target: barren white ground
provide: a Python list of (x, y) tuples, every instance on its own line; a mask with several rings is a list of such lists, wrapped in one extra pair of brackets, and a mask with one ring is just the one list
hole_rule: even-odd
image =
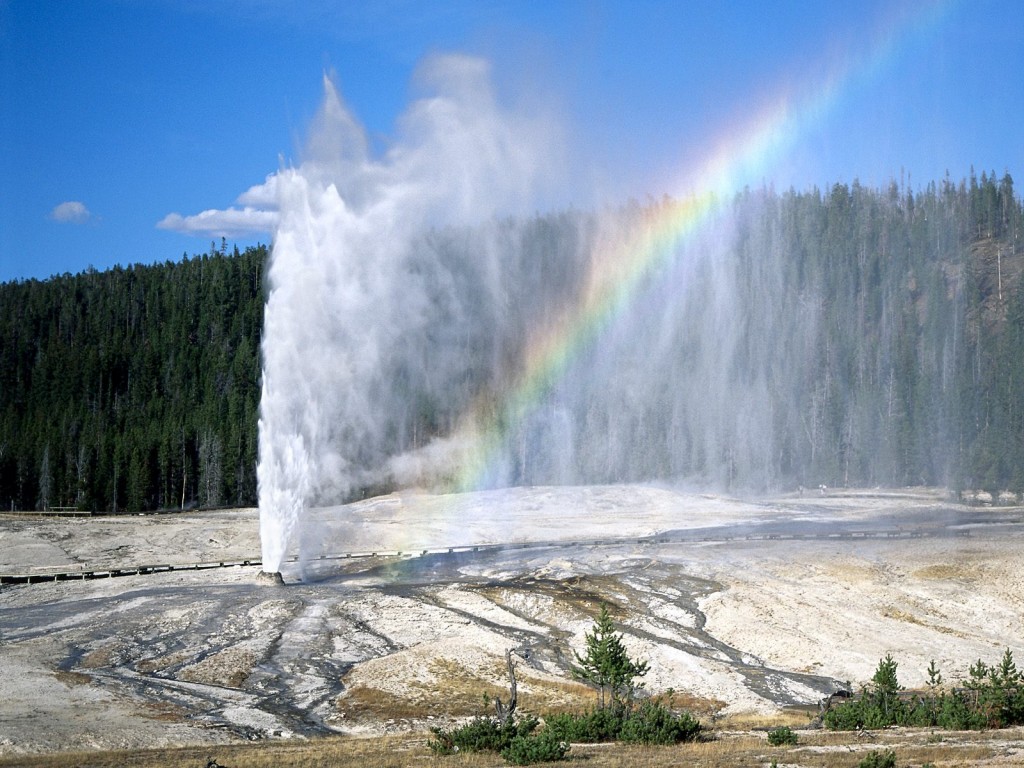
[[(976, 658), (995, 662), (1007, 646), (1024, 661), (1024, 524), (1020, 507), (964, 507), (931, 490), (851, 492), (743, 500), (635, 486), (524, 489), (454, 496), (402, 493), (314, 513), (299, 560), (287, 563), (285, 588), (257, 584), (255, 566), (3, 587), (0, 596), (0, 753), (149, 746), (311, 735), (328, 731), (373, 733), (421, 726), (465, 713), (482, 691), (501, 692), (505, 649), (517, 650), (521, 708), (579, 705), (585, 692), (568, 682), (567, 665), (602, 602), (610, 604), (632, 654), (648, 661), (647, 691), (676, 690), (727, 713), (770, 712), (790, 704), (813, 704), (840, 681), (867, 682), (882, 655), (894, 653), (902, 685), (920, 686), (932, 658), (952, 681)], [(258, 558), (259, 537), (254, 509), (164, 516), (56, 520), (0, 517), (0, 573)], [(402, 557), (334, 559), (340, 553), (399, 552)]]

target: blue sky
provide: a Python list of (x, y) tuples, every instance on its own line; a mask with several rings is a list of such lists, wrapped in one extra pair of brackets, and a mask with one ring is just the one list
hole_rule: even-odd
[(240, 231), (239, 221), (259, 224), (258, 211), (231, 218), (222, 213), (254, 201), (240, 196), (285, 165), (298, 162), (308, 124), (322, 99), (322, 74), (332, 72), (343, 97), (380, 153), (394, 141), (397, 121), (418, 92), (414, 77), (418, 65), (431, 53), (462, 52), (488, 59), (499, 100), (522, 109), (542, 109), (560, 124), (567, 170), (559, 189), (539, 207), (693, 192), (692, 170), (785, 94), (801, 118), (785, 123), (783, 148), (737, 175), (732, 182), (800, 189), (854, 180), (877, 186), (902, 176), (914, 189), (947, 174), (957, 181), (974, 169), (1024, 175), (1024, 4), (1018, 0), (962, 2), (788, 2), (681, 0), (616, 2), (406, 1), (345, 2), (274, 0), (0, 0), (0, 281), (167, 260), (205, 251), (224, 234), (239, 246), (272, 240), (271, 231)]

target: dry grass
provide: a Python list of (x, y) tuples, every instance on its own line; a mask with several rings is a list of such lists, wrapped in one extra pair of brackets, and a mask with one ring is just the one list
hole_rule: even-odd
[(223, 746), (209, 746), (151, 750), (74, 753), (62, 753), (53, 755), (0, 758), (0, 766), (23, 766), (27, 768), (191, 768), (204, 768), (210, 758), (226, 768), (325, 768), (337, 766), (365, 766), (369, 768), (392, 768), (397, 766), (430, 764), (432, 756), (426, 746), (426, 736), (417, 735), (397, 738), (347, 739), (334, 737), (305, 741), (269, 742)]
[[(741, 713), (714, 718), (714, 727), (719, 730), (727, 732), (738, 731), (755, 731), (769, 730), (784, 726), (796, 729), (807, 728), (818, 712), (806, 708), (792, 707), (777, 713), (769, 714), (747, 713)], [(698, 707), (682, 707), (698, 715), (704, 711)]]
[[(508, 700), (509, 690), (507, 682), (499, 682), (505, 673), (504, 663), (496, 662), (493, 669), (475, 672), (448, 659), (434, 659), (427, 667), (436, 680), (432, 682), (410, 682), (407, 691), (400, 695), (375, 687), (355, 684), (348, 688), (335, 702), (338, 710), (354, 720), (368, 718), (376, 721), (422, 719), (429, 717), (459, 718), (492, 713), (494, 697)], [(523, 712), (538, 714), (551, 711), (582, 711), (594, 704), (594, 692), (580, 683), (534, 674), (532, 670), (521, 668), (517, 669), (518, 686), (518, 708)]]
[(881, 613), (883, 617), (924, 627), (943, 634), (969, 639), (967, 634), (953, 628), (938, 624), (933, 624), (922, 620), (916, 616), (893, 606), (887, 606), (882, 608)]
[(499, 586), (479, 587), (476, 592), (486, 597), (496, 604), (504, 607), (508, 606), (507, 596), (518, 593), (534, 596), (543, 595), (552, 598), (561, 610), (569, 609), (596, 618), (602, 606), (606, 606), (614, 619), (624, 619), (629, 615), (627, 610), (610, 597), (623, 588), (613, 575), (582, 575), (564, 579), (552, 579), (529, 577), (513, 579)]
[(353, 686), (335, 700), (335, 706), (346, 718), (357, 721), (365, 719), (377, 721), (420, 719), (430, 716), (445, 717), (458, 717), (481, 712), (481, 699), (478, 695), (475, 700), (475, 709), (469, 711), (465, 703), (441, 698), (431, 702), (405, 695), (399, 696), (388, 691), (366, 686)]
[(912, 575), (918, 579), (940, 581), (956, 581), (971, 582), (976, 581), (983, 577), (983, 570), (978, 564), (963, 562), (956, 563), (940, 563), (931, 565), (915, 570)]
[(197, 683), (217, 685), (234, 688), (240, 687), (251, 673), (254, 666), (259, 660), (255, 653), (246, 649), (228, 648), (182, 669), (178, 675), (179, 679)]
[(908, 623), (916, 624), (922, 626), (929, 626), (914, 615), (906, 612), (894, 606), (884, 606), (880, 613), (884, 617)]
[[(567, 766), (582, 765), (591, 768), (639, 768), (684, 767), (721, 768), (740, 766), (763, 768), (771, 763), (800, 768), (854, 768), (871, 750), (895, 750), (899, 766), (919, 766), (928, 762), (940, 766), (995, 766), (1020, 765), (1024, 749), (1024, 728), (990, 732), (937, 734), (931, 731), (896, 729), (863, 734), (801, 731), (796, 747), (771, 747), (762, 732), (719, 731), (708, 741), (669, 747), (628, 747), (621, 745), (573, 745)], [(210, 758), (229, 768), (334, 768), (356, 766), (363, 768), (496, 768), (506, 764), (495, 754), (465, 754), (448, 757), (435, 757), (426, 746), (428, 733), (411, 733), (406, 735), (368, 739), (332, 737), (313, 740), (123, 752), (68, 753), (40, 756), (0, 757), (0, 767), (54, 768), (204, 768)]]
[(351, 683), (335, 702), (335, 707), (348, 718), (356, 720), (369, 718), (377, 721), (419, 719), (430, 717), (463, 717), (481, 714), (490, 709), (490, 703), (496, 695), (507, 699), (508, 690), (494, 682), (500, 678), (500, 670), (476, 670), (461, 666), (449, 659), (435, 658), (427, 666), (429, 680), (408, 680), (405, 692), (400, 695), (391, 691), (365, 684)]
[(58, 670), (54, 674), (57, 680), (63, 683), (69, 687), (81, 685), (88, 685), (92, 682), (92, 678), (86, 674), (72, 671)]
[(90, 652), (82, 657), (79, 666), (89, 669), (97, 669), (111, 666), (116, 660), (115, 655), (117, 651), (117, 644), (112, 642), (104, 645), (97, 649)]
[[(445, 658), (434, 658), (427, 665), (429, 680), (408, 681), (404, 690), (400, 693), (346, 679), (347, 688), (335, 701), (336, 709), (350, 722), (424, 721), (429, 718), (451, 719), (493, 714), (493, 701), (497, 697), (507, 702), (509, 691), (504, 661), (494, 660), (490, 666), (475, 669)], [(519, 712), (540, 716), (554, 712), (584, 712), (596, 704), (596, 691), (582, 683), (544, 674), (520, 664), (517, 668)], [(658, 697), (673, 708), (686, 710), (705, 720), (712, 718), (726, 706), (724, 701), (701, 698), (676, 690), (669, 698), (665, 693)], [(806, 725), (812, 716), (801, 711), (773, 717), (763, 724), (780, 725)]]
[(596, 701), (595, 690), (577, 682), (548, 678), (535, 678), (528, 680), (526, 691), (520, 690), (520, 707), (535, 714), (542, 714), (546, 712), (574, 712), (583, 711), (593, 707)]
[(148, 702), (142, 704), (139, 711), (142, 716), (152, 720), (171, 722), (183, 722), (187, 721), (191, 713), (183, 707), (169, 702)]
[(139, 672), (145, 674), (150, 674), (157, 671), (162, 671), (174, 666), (180, 666), (193, 657), (191, 652), (180, 650), (161, 657), (148, 658), (139, 660), (135, 665), (135, 669)]

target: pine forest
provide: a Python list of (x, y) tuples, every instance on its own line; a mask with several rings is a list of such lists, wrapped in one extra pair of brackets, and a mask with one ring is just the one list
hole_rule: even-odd
[[(1024, 493), (1024, 213), (1010, 175), (973, 174), (964, 181), (941, 180), (914, 191), (895, 182), (880, 190), (849, 183), (804, 191), (747, 190), (729, 202), (729, 243), (708, 269), (729, 276), (729, 326), (737, 330), (724, 367), (726, 404), (697, 407), (702, 379), (687, 384), (709, 342), (695, 330), (702, 322), (700, 292), (678, 298), (692, 305), (652, 366), (666, 372), (658, 390), (676, 392), (631, 411), (642, 416), (627, 437), (631, 464), (580, 466), (566, 477), (513, 473), (512, 482), (681, 480), (731, 490), (788, 491), (800, 486), (945, 486), (952, 490)], [(225, 245), (181, 261), (123, 267), (0, 284), (0, 507), (16, 510), (69, 508), (103, 513), (255, 505), (261, 339), (268, 247), (228, 250)], [(597, 214), (569, 211), (499, 224), (517, 230), (519, 246), (543, 276), (545, 255), (562, 242), (585, 243), (597, 224)], [(458, 403), (418, 401), (405, 417), (397, 450), (412, 449), (452, 428)], [(436, 251), (470, 248), (479, 231), (444, 229), (416, 241)], [(572, 423), (584, 440), (598, 440), (615, 416), (589, 409)], [(488, 376), (485, 363), (468, 367), (462, 383), (471, 391)], [(625, 205), (616, 216), (643, 218), (645, 210), (668, 202)], [(707, 421), (714, 406), (730, 413), (716, 425)], [(659, 418), (670, 402), (674, 419)]]

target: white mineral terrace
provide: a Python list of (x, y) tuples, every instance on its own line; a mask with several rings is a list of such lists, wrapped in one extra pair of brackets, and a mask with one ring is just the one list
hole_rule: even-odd
[[(930, 659), (952, 680), (974, 659), (996, 660), (1006, 646), (1024, 659), (1024, 525), (1019, 507), (966, 507), (930, 490), (862, 491), (744, 500), (636, 486), (522, 489), (455, 496), (402, 493), (312, 513), (301, 558), (295, 548), (282, 568), (285, 587), (259, 584), (257, 512), (249, 510), (122, 518), (0, 518), (0, 575), (118, 571), (119, 577), (9, 584), (0, 588), (0, 754), (89, 747), (140, 747), (329, 732), (370, 733), (424, 727), (450, 715), (450, 670), (457, 669), (469, 686), (503, 685), (503, 653), (518, 649), (521, 708), (549, 706), (567, 679), (566, 653), (581, 646), (600, 600), (613, 605), (630, 652), (651, 664), (645, 687), (717, 700), (723, 712), (768, 712), (789, 704), (813, 704), (838, 681), (866, 682), (883, 655), (893, 652), (903, 686), (921, 685)], [(380, 719), (362, 706), (369, 693), (405, 703), (408, 717)]]

